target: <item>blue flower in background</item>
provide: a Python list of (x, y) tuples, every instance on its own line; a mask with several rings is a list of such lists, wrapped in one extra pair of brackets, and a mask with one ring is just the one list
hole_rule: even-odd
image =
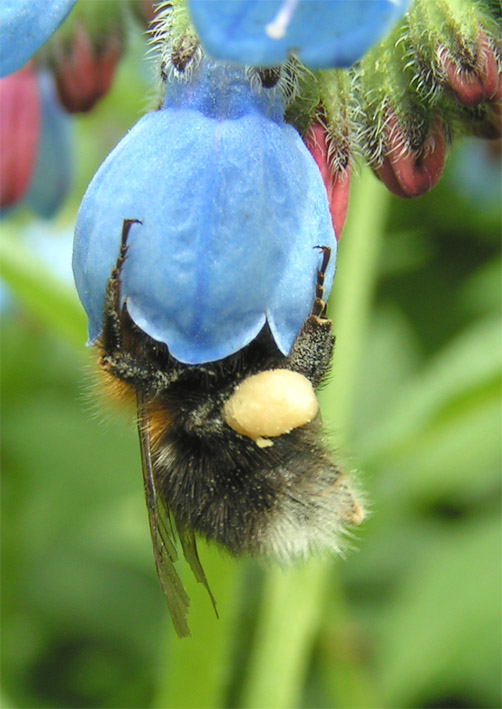
[(307, 65), (318, 68), (339, 67), (348, 67), (361, 57), (406, 11), (409, 0), (189, 0), (189, 8), (192, 20), (206, 50), (211, 56), (250, 65), (273, 66), (282, 63), (291, 51)]
[(282, 121), (282, 98), (277, 90), (251, 90), (246, 70), (234, 65), (202, 59), (188, 83), (174, 79), (168, 86), (163, 109), (144, 116), (106, 159), (86, 191), (77, 219), (73, 264), (78, 293), (89, 317), (90, 342), (100, 336), (105, 287), (118, 253), (123, 218), (142, 220), (131, 228), (128, 255), (123, 269), (122, 294), (132, 319), (145, 333), (166, 344), (174, 357), (185, 363), (197, 364), (222, 358), (249, 344), (267, 321), (279, 348), (286, 355), (312, 306), (320, 257), (316, 245), (330, 246), (333, 254), (326, 278), (326, 294), (330, 288), (334, 272), (335, 241), (325, 189), (317, 166), (295, 129)]
[(73, 173), (73, 122), (61, 106), (51, 73), (45, 69), (34, 70), (33, 62), (29, 62), (20, 70), (0, 79), (0, 186), (0, 204), (2, 216), (7, 216), (24, 207), (28, 207), (34, 212), (48, 220), (61, 208), (71, 186)]
[(39, 72), (38, 77), (41, 105), (41, 128), (37, 158), (29, 188), (24, 200), (31, 209), (44, 218), (49, 219), (57, 213), (64, 201), (71, 187), (73, 175), (73, 122), (60, 105), (54, 84), (53, 76), (47, 70)]
[(22, 67), (38, 48), (43, 45), (64, 20), (75, 4), (77, 0), (2, 0), (0, 6), (0, 27), (1, 35), (0, 58), (0, 77), (11, 73)]

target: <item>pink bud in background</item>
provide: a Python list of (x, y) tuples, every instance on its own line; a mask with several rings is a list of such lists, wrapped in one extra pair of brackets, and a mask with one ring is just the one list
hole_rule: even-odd
[(391, 192), (400, 198), (413, 198), (424, 194), (437, 184), (443, 170), (446, 150), (446, 140), (441, 120), (437, 116), (431, 126), (427, 138), (419, 149), (411, 148), (408, 138), (393, 112), (389, 117), (385, 129), (385, 142), (382, 163), (375, 170), (377, 175)]
[(485, 135), (480, 137), (487, 137), (490, 139), (498, 141), (502, 138), (502, 103), (498, 102), (491, 106), (486, 119), (486, 124)]
[(155, 0), (138, 0), (140, 1), (133, 4), (137, 6), (136, 12), (142, 17), (144, 21), (148, 24), (153, 20), (156, 14)]
[(0, 207), (10, 207), (21, 199), (29, 186), (37, 155), (40, 130), (40, 102), (37, 81), (32, 63), (30, 61), (19, 71), (0, 79), (0, 199)]
[(304, 142), (312, 155), (320, 171), (326, 189), (331, 219), (337, 240), (339, 239), (345, 222), (348, 204), (350, 181), (350, 168), (337, 169), (330, 160), (330, 136), (325, 126), (313, 121), (305, 135)]
[(89, 111), (101, 97), (107, 93), (111, 85), (116, 65), (122, 53), (122, 38), (118, 32), (109, 34), (97, 39), (87, 32), (83, 24), (79, 23), (75, 27), (74, 33), (70, 39), (56, 46), (57, 37), (53, 38), (52, 57), (52, 66), (61, 103), (68, 112), (72, 113)]

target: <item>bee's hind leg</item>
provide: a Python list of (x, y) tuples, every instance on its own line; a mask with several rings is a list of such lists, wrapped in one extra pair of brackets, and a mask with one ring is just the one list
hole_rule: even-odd
[(311, 316), (318, 317), (322, 319), (327, 319), (326, 316), (327, 305), (324, 299), (324, 287), (325, 275), (331, 256), (331, 248), (326, 246), (318, 246), (317, 248), (323, 255), (321, 266), (317, 271), (317, 277), (315, 297), (311, 312)]
[(322, 260), (321, 265), (317, 272), (316, 290), (311, 312), (305, 321), (294, 343), (288, 358), (290, 368), (304, 375), (316, 389), (329, 367), (335, 341), (332, 331), (332, 323), (326, 316), (326, 304), (324, 300), (324, 282), (326, 270), (331, 256), (331, 248), (324, 246), (317, 247), (322, 253)]
[(133, 224), (142, 222), (136, 219), (124, 219), (122, 227), (121, 241), (118, 256), (106, 285), (102, 333), (99, 344), (101, 355), (99, 362), (100, 367), (122, 381), (126, 382), (137, 388), (144, 388), (155, 390), (165, 386), (165, 377), (151, 364), (143, 357), (139, 357), (125, 350), (123, 346), (123, 333), (125, 328), (131, 328), (135, 327), (125, 311), (125, 305), (121, 301), (121, 274), (127, 256), (128, 244), (128, 237)]
[(127, 242), (130, 230), (133, 224), (142, 222), (136, 219), (124, 219), (123, 221), (120, 247), (116, 262), (112, 270), (106, 285), (103, 319), (103, 325), (101, 339), (101, 345), (104, 352), (110, 355), (122, 349), (122, 335), (121, 314), (122, 310), (125, 306), (121, 304), (121, 275), (127, 254), (128, 246)]

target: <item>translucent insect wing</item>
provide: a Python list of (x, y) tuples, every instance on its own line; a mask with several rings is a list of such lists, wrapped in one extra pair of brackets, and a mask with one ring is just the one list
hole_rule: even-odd
[(185, 637), (190, 635), (187, 620), (187, 616), (190, 600), (176, 570), (175, 563), (178, 559), (169, 514), (157, 492), (154, 472), (152, 464), (148, 424), (146, 420), (142, 396), (138, 393), (138, 426), (141, 454), (144, 486), (155, 561), (158, 578), (176, 631), (179, 637)]

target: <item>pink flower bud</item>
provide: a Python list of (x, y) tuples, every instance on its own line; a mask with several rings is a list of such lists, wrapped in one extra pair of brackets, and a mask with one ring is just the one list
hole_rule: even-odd
[(83, 24), (79, 22), (76, 26), (71, 40), (53, 48), (53, 70), (60, 100), (65, 109), (70, 113), (83, 112), (89, 111), (101, 97), (107, 93), (111, 85), (116, 65), (122, 53), (122, 41), (119, 33), (112, 33), (98, 40), (90, 36)]
[(445, 74), (445, 78), (450, 88), (459, 102), (467, 106), (475, 106), (481, 103), (499, 100), (502, 96), (502, 76), (500, 72), (492, 45), (484, 33), (479, 29), (478, 36), (478, 46), (474, 66), (464, 65), (459, 58), (453, 56), (442, 46), (438, 51), (438, 61)]
[(37, 155), (40, 130), (40, 101), (36, 76), (31, 61), (18, 71), (0, 79), (0, 155), (0, 204), (2, 208), (12, 206), (22, 198), (29, 186)]
[(139, 0), (139, 3), (134, 3), (137, 7), (137, 11), (141, 16), (147, 25), (152, 22), (156, 15), (156, 9), (154, 0)]
[(432, 124), (427, 138), (419, 149), (412, 148), (395, 114), (391, 113), (385, 127), (385, 144), (382, 163), (376, 170), (377, 175), (391, 192), (401, 198), (413, 198), (422, 195), (437, 184), (444, 166), (446, 147), (446, 140), (441, 120), (438, 116)]
[(319, 123), (313, 122), (306, 133), (304, 140), (320, 171), (326, 189), (331, 218), (336, 238), (339, 239), (345, 222), (348, 204), (350, 181), (350, 168), (338, 169), (330, 159), (330, 136), (325, 126)]

